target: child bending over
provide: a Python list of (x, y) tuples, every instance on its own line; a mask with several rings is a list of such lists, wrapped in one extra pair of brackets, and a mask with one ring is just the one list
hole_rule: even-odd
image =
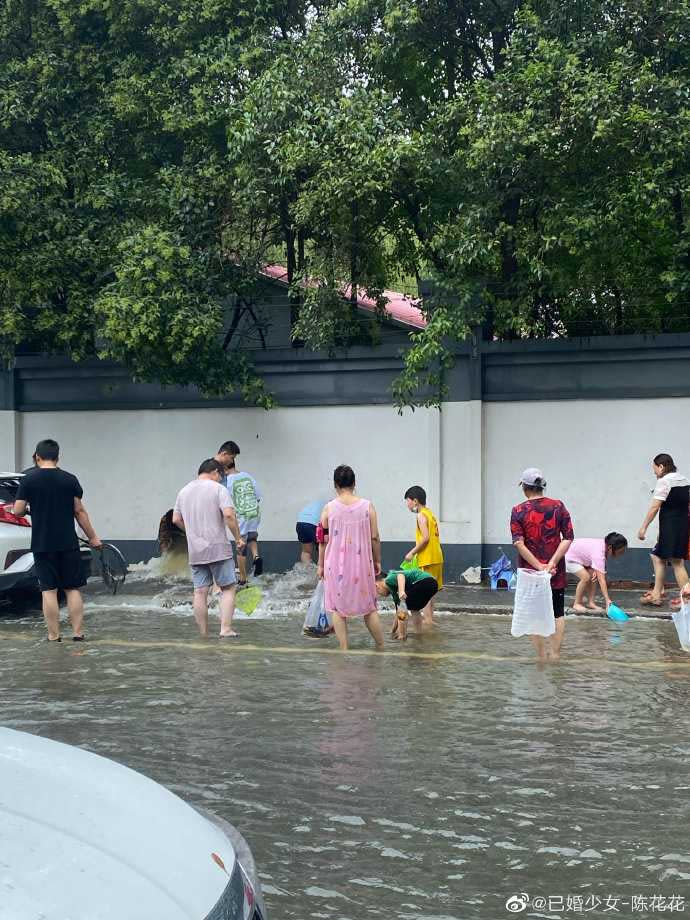
[[(407, 637), (407, 617), (411, 615), (416, 632), (421, 634), (423, 623), (422, 611), (426, 609), (439, 589), (436, 579), (427, 572), (420, 569), (411, 569), (407, 570), (393, 570), (378, 577), (376, 583), (376, 590), (379, 597), (391, 596), (396, 606), (396, 618), (392, 632), (392, 637), (404, 641)], [(407, 610), (402, 607), (403, 603)]]
[(600, 588), (607, 610), (612, 602), (608, 592), (606, 573), (606, 560), (611, 557), (620, 557), (627, 548), (627, 539), (619, 533), (611, 532), (604, 539), (590, 538), (580, 538), (573, 540), (565, 555), (567, 574), (576, 574), (579, 580), (572, 609), (577, 612), (603, 611), (594, 601), (597, 582)]

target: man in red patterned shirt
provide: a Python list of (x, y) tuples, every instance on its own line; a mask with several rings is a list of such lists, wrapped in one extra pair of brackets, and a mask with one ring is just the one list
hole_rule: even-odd
[[(523, 472), (520, 482), (527, 500), (512, 508), (510, 525), (513, 543), (519, 555), (518, 566), (552, 573), (551, 585), (556, 626), (555, 634), (551, 638), (551, 657), (558, 659), (563, 638), (565, 622), (564, 615), (566, 578), (565, 555), (574, 537), (570, 515), (562, 501), (542, 496), (547, 483), (541, 471), (535, 468), (528, 468)], [(533, 634), (531, 638), (540, 659), (547, 658), (547, 638)]]

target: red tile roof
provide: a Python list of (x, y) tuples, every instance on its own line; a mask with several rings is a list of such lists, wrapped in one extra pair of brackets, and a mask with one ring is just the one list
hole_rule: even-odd
[[(401, 293), (386, 290), (382, 293), (386, 300), (385, 309), (390, 318), (404, 325), (419, 329), (423, 329), (426, 325), (426, 320), (414, 299)], [(287, 285), (287, 271), (283, 265), (265, 265), (261, 271), (262, 275)], [(376, 311), (376, 303), (374, 299), (359, 295), (357, 299), (357, 304), (360, 308), (372, 312)], [(350, 297), (350, 286), (345, 286), (342, 293), (345, 298)]]

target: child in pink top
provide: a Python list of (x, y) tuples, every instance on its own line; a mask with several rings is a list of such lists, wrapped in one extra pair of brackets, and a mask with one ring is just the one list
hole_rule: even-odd
[[(608, 557), (617, 557), (623, 554), (627, 546), (627, 539), (619, 533), (611, 532), (604, 539), (592, 538), (580, 538), (574, 540), (566, 553), (566, 573), (577, 575), (578, 579), (573, 610), (577, 612), (603, 611), (594, 601), (597, 580), (607, 608), (611, 603), (606, 578), (606, 561)], [(585, 593), (587, 594), (587, 602), (583, 604)]]

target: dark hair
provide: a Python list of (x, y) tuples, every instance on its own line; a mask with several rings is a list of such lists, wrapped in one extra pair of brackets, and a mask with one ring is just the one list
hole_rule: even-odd
[(605, 538), (605, 542), (606, 546), (611, 548), (612, 552), (618, 552), (627, 548), (628, 542), (626, 538), (622, 534), (615, 532), (610, 532)]
[(526, 490), (542, 494), (546, 486), (546, 482), (538, 478), (534, 484), (523, 483), (523, 486)]
[(43, 439), (37, 444), (34, 456), (36, 458), (48, 461), (57, 461), (59, 457), (59, 447), (58, 442), (52, 439)]
[(223, 443), (218, 450), (218, 453), (226, 453), (231, 454), (236, 456), (240, 455), (240, 449), (236, 442), (230, 440)]
[(389, 573), (388, 571), (382, 571), (380, 574), (375, 577), (375, 580), (378, 581), (384, 580), (388, 577)]
[(654, 464), (663, 468), (665, 474), (672, 472), (676, 472), (677, 468), (674, 463), (673, 459), (669, 454), (663, 453), (659, 453), (653, 460)]
[(223, 467), (219, 462), (212, 458), (208, 458), (202, 462), (198, 470), (198, 475), (217, 472), (223, 475), (224, 471)]
[(351, 467), (346, 465), (339, 465), (334, 471), (333, 477), (335, 487), (340, 489), (347, 488), (353, 488), (355, 485), (355, 474)]
[(404, 498), (418, 501), (421, 504), (425, 506), (427, 498), (425, 490), (420, 486), (411, 486), (405, 493)]

